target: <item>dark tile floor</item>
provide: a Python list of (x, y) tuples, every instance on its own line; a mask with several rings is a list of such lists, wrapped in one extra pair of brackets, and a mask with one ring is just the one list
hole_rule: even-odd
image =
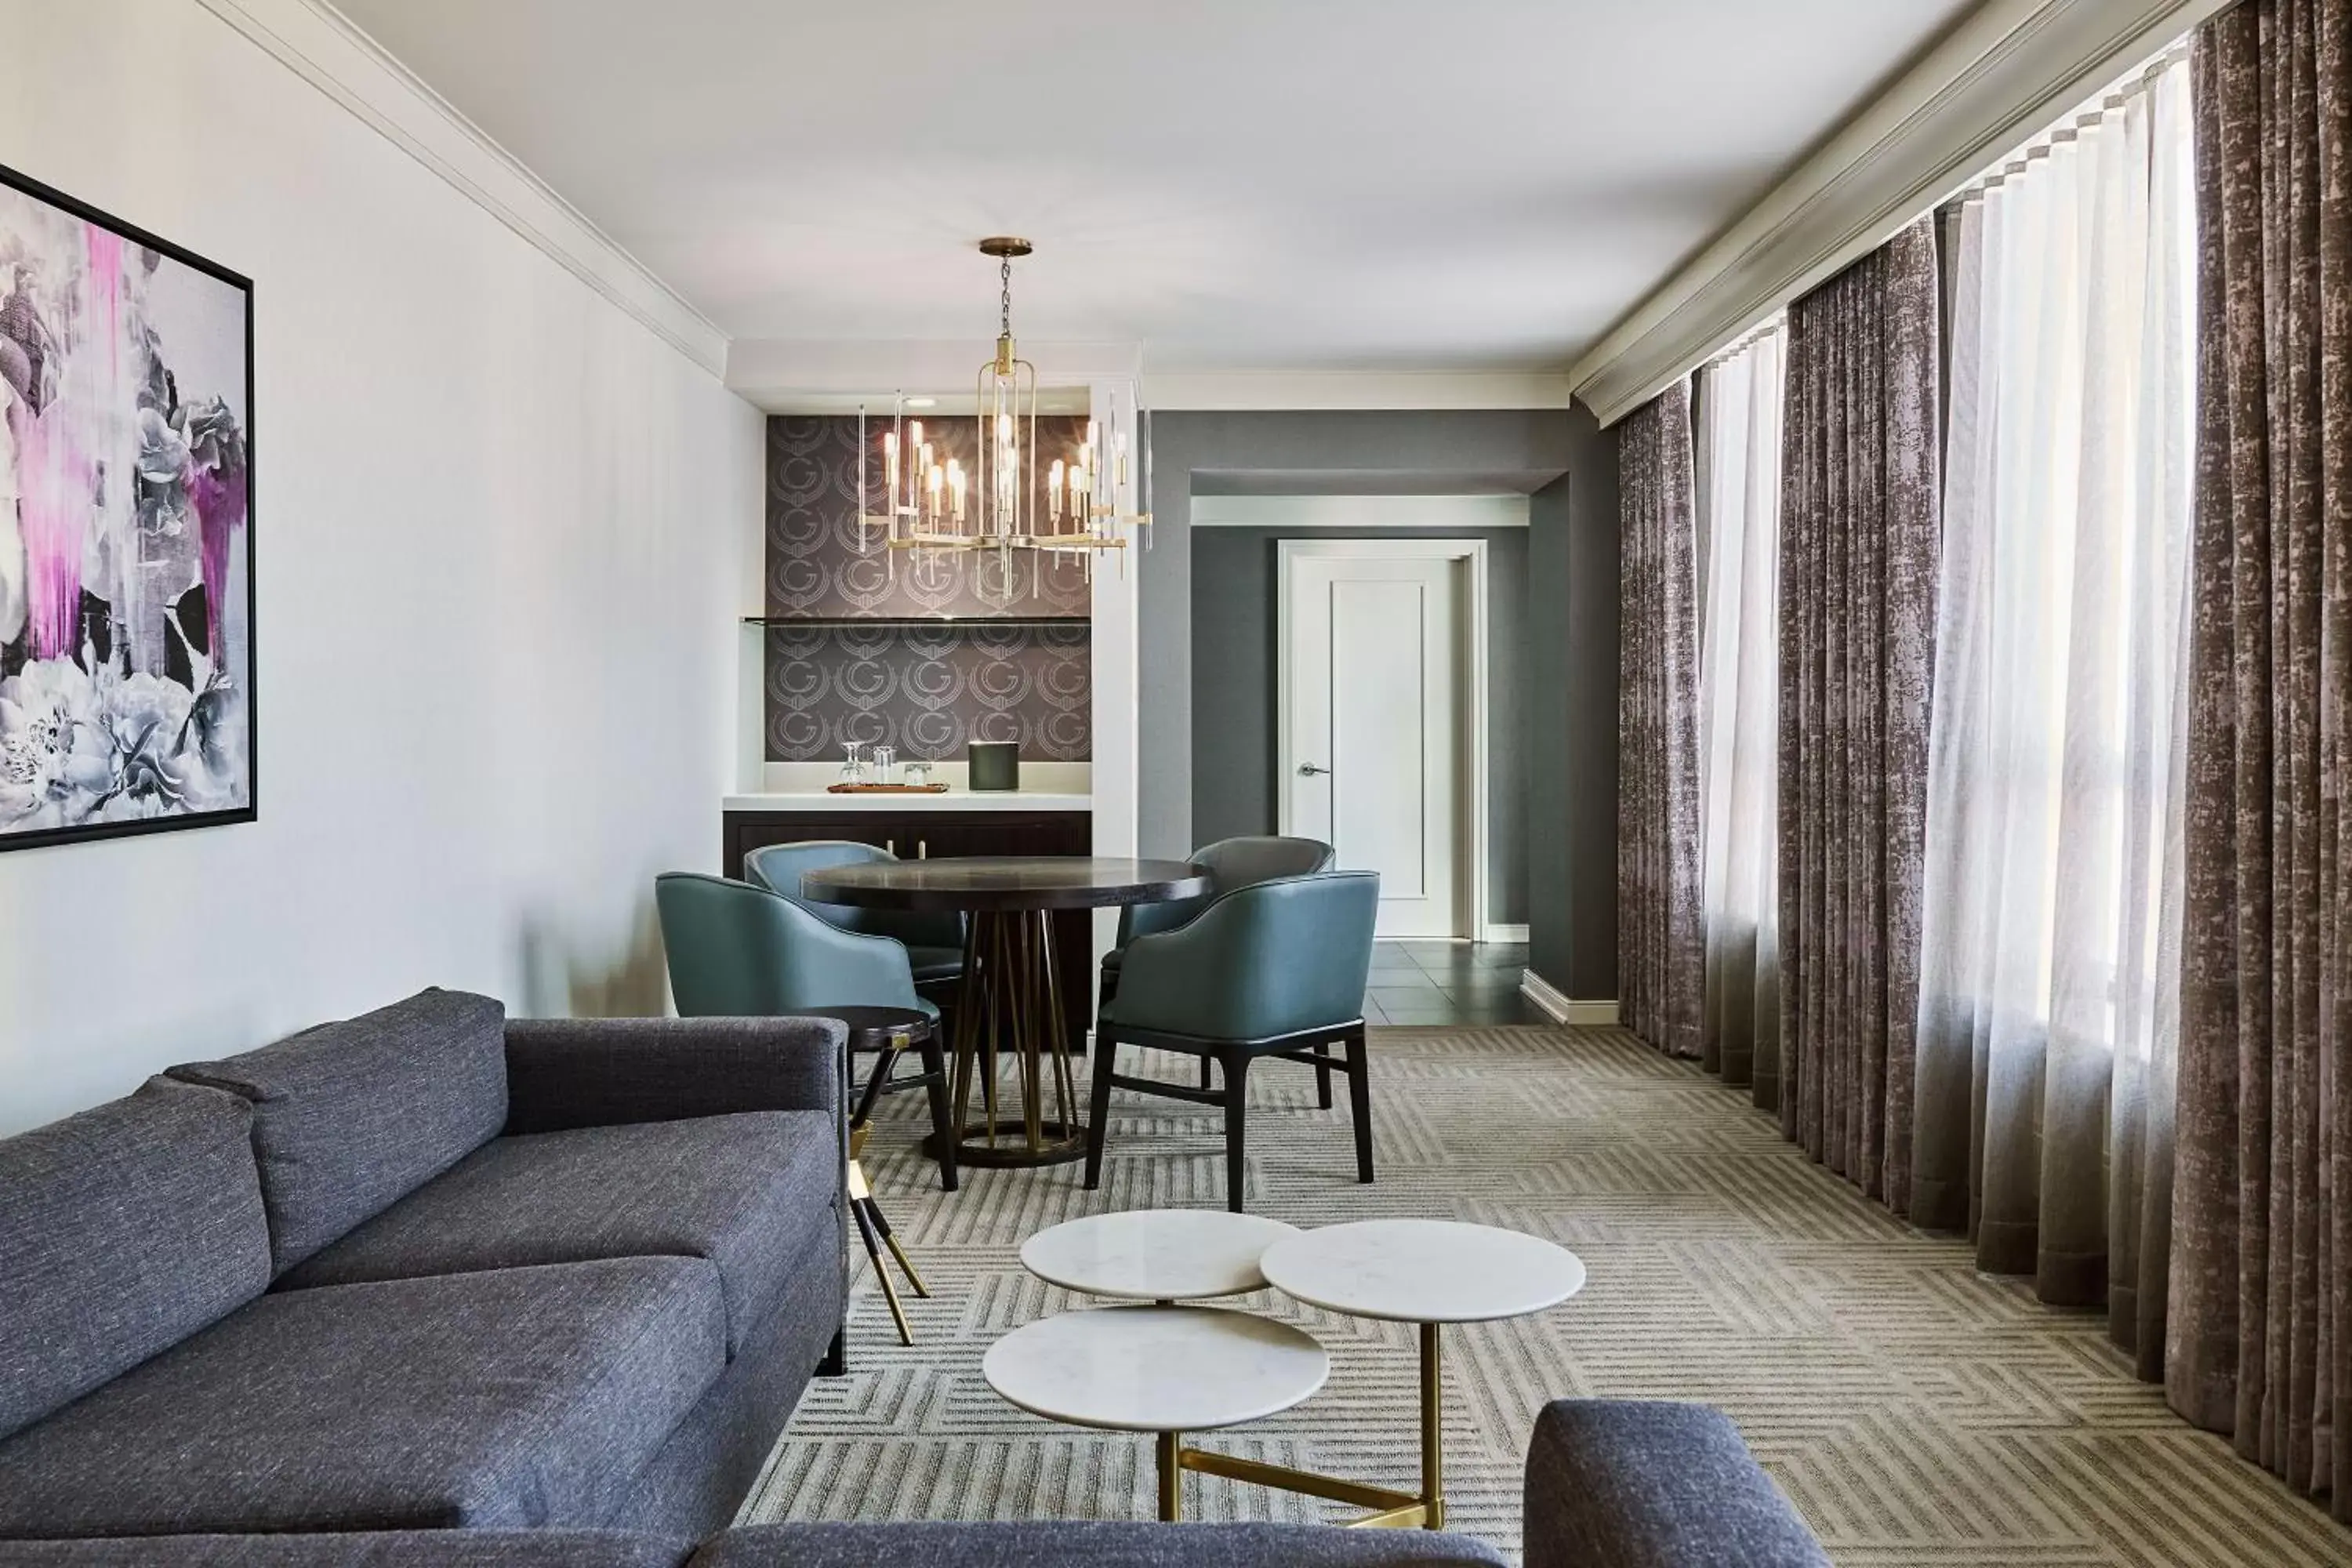
[(1523, 944), (1401, 941), (1376, 943), (1365, 1004), (1365, 1018), (1372, 1025), (1541, 1024), (1549, 1021), (1517, 992), (1528, 953)]

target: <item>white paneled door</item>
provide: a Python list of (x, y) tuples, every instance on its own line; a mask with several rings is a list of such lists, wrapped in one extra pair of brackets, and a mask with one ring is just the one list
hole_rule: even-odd
[(1382, 877), (1378, 933), (1384, 938), (1470, 937), (1471, 784), (1468, 767), (1474, 704), (1471, 631), (1476, 583), (1475, 541), (1292, 541), (1283, 545), (1282, 754), (1280, 758), (1283, 830), (1331, 842), (1342, 868), (1373, 868)]

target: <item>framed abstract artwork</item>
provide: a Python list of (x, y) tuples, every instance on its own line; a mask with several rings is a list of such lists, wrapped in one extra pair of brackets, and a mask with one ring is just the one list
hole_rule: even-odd
[(95, 837), (253, 820), (256, 811), (252, 284), (247, 279), (0, 166), (0, 852)]

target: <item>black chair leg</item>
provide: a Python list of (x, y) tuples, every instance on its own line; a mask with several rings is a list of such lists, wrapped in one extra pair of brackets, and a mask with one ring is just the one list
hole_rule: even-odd
[(1321, 1064), (1327, 1048), (1318, 1044), (1313, 1050), (1313, 1054), (1318, 1059), (1318, 1064), (1316, 1068), (1318, 1109), (1327, 1110), (1332, 1109), (1334, 1102), (1333, 1099), (1330, 1067)]
[(839, 1377), (846, 1373), (845, 1351), (845, 1330), (837, 1329), (815, 1371), (816, 1375), (824, 1377)]
[(937, 1145), (941, 1191), (952, 1193), (959, 1189), (958, 1139), (952, 1124), (952, 1111), (947, 1059), (940, 1031), (936, 1029), (919, 1048), (923, 1069), (929, 1080), (926, 1089), (934, 1140)]
[(1359, 1176), (1360, 1184), (1372, 1184), (1374, 1176), (1367, 1046), (1364, 1031), (1360, 1027), (1345, 1038), (1345, 1057)]
[(1098, 1188), (1107, 1135), (1107, 1125), (1117, 1044), (1109, 1032), (1098, 1026), (1096, 1033), (1084, 1185), (1089, 1192)]
[(1199, 1058), (1199, 1068), (1200, 1088), (1205, 1091), (1213, 1089), (1213, 1058), (1204, 1052)]
[(1250, 1058), (1239, 1049), (1220, 1052), (1225, 1088), (1223, 1096), (1227, 1167), (1228, 1207), (1231, 1212), (1244, 1213), (1245, 1177), (1246, 1082)]

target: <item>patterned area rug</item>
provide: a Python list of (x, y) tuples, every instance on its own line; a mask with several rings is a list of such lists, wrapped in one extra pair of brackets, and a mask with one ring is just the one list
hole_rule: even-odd
[[(1452, 1217), (1519, 1228), (1570, 1247), (1591, 1270), (1582, 1295), (1537, 1318), (1449, 1331), (1445, 1426), (1452, 1525), (1518, 1552), (1523, 1445), (1542, 1402), (1561, 1395), (1697, 1400), (1725, 1408), (1843, 1568), (2300, 1565), (2352, 1562), (2352, 1533), (2168, 1412), (2105, 1343), (2102, 1318), (2045, 1309), (2011, 1284), (1974, 1274), (1963, 1245), (1911, 1231), (1788, 1145), (1743, 1096), (1613, 1030), (1503, 1027), (1373, 1030), (1377, 1185), (1356, 1186), (1345, 1109), (1315, 1110), (1310, 1073), (1272, 1063), (1252, 1073), (1250, 1208), (1304, 1226), (1391, 1215)], [(1103, 1191), (1085, 1193), (1078, 1165), (1037, 1172), (971, 1172), (952, 1196), (912, 1150), (923, 1108), (915, 1094), (891, 1097), (868, 1153), (877, 1191), (934, 1293), (909, 1304), (919, 1344), (898, 1347), (880, 1297), (861, 1268), (853, 1300), (850, 1376), (814, 1382), (743, 1511), (745, 1521), (870, 1518), (1150, 1518), (1154, 1504), (1150, 1438), (1062, 1427), (1005, 1406), (979, 1374), (985, 1346), (1020, 1323), (1085, 1302), (1031, 1279), (1017, 1264), (1019, 1241), (1046, 1225), (1110, 1208), (1221, 1205), (1222, 1139), (1217, 1115), (1176, 1101), (1118, 1099)], [(1409, 1327), (1336, 1318), (1268, 1293), (1235, 1303), (1302, 1325), (1332, 1352), (1331, 1381), (1313, 1400), (1273, 1420), (1198, 1439), (1205, 1446), (1402, 1487), (1416, 1477), (1415, 1356)], [(1214, 1478), (1187, 1476), (1185, 1507), (1191, 1518), (1314, 1520), (1347, 1510)], [(1183, 1081), (1191, 1063), (1167, 1058), (1156, 1074)]]

